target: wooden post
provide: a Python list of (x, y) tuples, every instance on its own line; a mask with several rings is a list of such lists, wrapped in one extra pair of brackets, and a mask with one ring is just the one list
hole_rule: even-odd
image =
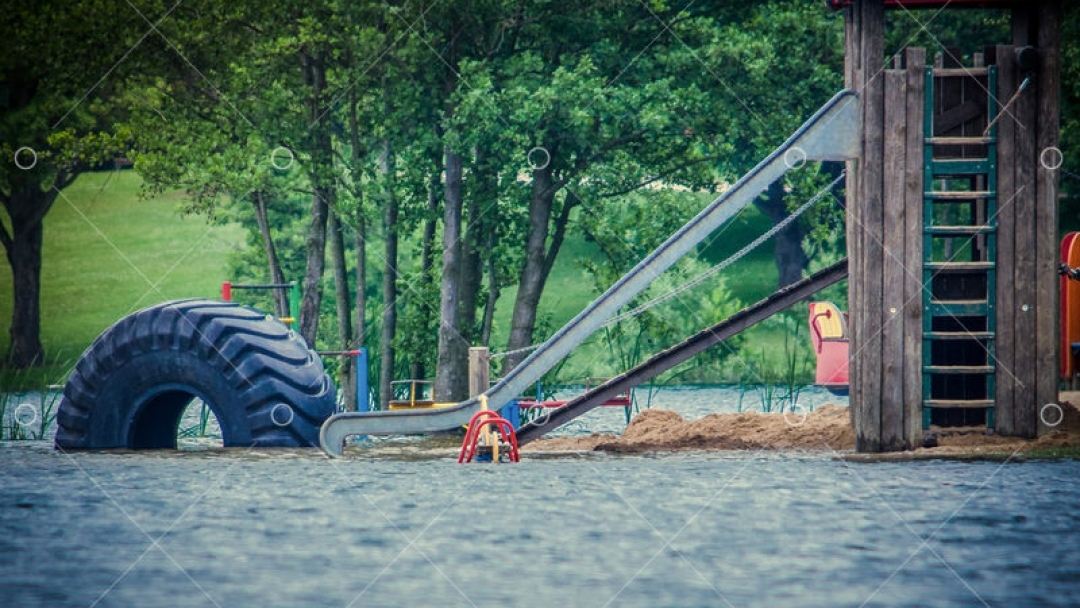
[(925, 89), (926, 50), (921, 48), (907, 48), (905, 52), (906, 92), (906, 157), (904, 161), (903, 181), (905, 216), (905, 271), (903, 296), (904, 307), (902, 383), (903, 387), (904, 437), (907, 447), (913, 448), (922, 445), (922, 395), (923, 287), (922, 265), (923, 255), (923, 169)]
[(855, 330), (852, 334), (851, 346), (853, 373), (849, 373), (853, 389), (850, 398), (856, 433), (856, 450), (862, 452), (877, 452), (882, 450), (881, 416), (882, 392), (882, 350), (881, 331), (883, 291), (883, 258), (884, 216), (882, 204), (884, 157), (884, 0), (864, 0), (853, 4), (851, 30), (857, 40), (854, 45), (848, 44), (849, 50), (853, 51), (855, 87), (859, 93), (863, 138), (860, 156), (857, 162), (857, 190), (848, 194), (848, 233), (853, 237), (854, 251), (848, 255), (855, 263), (849, 276), (849, 305)]
[(490, 387), (490, 356), (488, 347), (470, 347), (468, 354), (469, 382), (469, 396), (473, 397), (483, 393)]
[[(905, 190), (904, 186), (905, 174), (913, 168), (905, 168), (908, 121), (906, 111), (906, 94), (907, 74), (898, 68), (884, 71), (884, 118), (883, 167), (888, 167), (889, 171), (883, 171), (883, 224), (882, 297), (880, 309), (881, 346), (881, 449), (886, 452), (905, 449), (904, 432), (904, 384), (904, 289), (906, 274), (906, 233), (899, 227), (906, 227)], [(921, 275), (921, 263), (916, 272)]]
[(1059, 282), (1056, 271), (1058, 259), (1058, 187), (1060, 156), (1059, 144), (1060, 120), (1060, 38), (1061, 4), (1055, 1), (1040, 3), (1037, 12), (1036, 43), (1039, 50), (1039, 64), (1036, 83), (1037, 102), (1036, 113), (1038, 123), (1035, 129), (1036, 147), (1035, 171), (1036, 211), (1036, 267), (1035, 271), (1036, 293), (1036, 382), (1033, 412), (1036, 425), (1034, 432), (1041, 434), (1050, 430), (1041, 420), (1040, 411), (1045, 404), (1057, 402), (1059, 355), (1057, 343), (1060, 332), (1060, 317)]
[[(861, 295), (859, 283), (854, 277), (862, 276), (862, 237), (860, 208), (857, 204), (859, 187), (859, 162), (850, 159), (846, 164), (845, 190), (846, 198), (846, 238), (849, 266), (848, 297), (850, 311), (860, 309)], [(845, 25), (845, 88), (861, 90), (861, 70), (858, 35), (856, 28), (856, 6), (850, 5), (844, 9)], [(849, 350), (849, 403), (849, 414), (851, 425), (856, 425), (856, 404), (861, 402), (861, 370), (860, 357), (850, 356), (857, 352), (853, 346)], [(849, 325), (849, 339), (851, 345), (861, 344), (860, 327), (856, 318), (851, 318)]]
[[(995, 384), (995, 401), (996, 431), (1003, 435), (1015, 435), (1014, 416), (1014, 395), (1019, 387), (1014, 371), (1015, 367), (1014, 345), (1016, 341), (1015, 314), (1015, 296), (1013, 288), (1016, 241), (1015, 224), (1016, 210), (1013, 204), (1016, 195), (1015, 172), (1009, 160), (1015, 157), (1015, 120), (1009, 115), (1004, 115), (998, 124), (998, 184), (998, 214), (997, 218), (998, 250), (996, 268), (999, 288), (996, 295)], [(994, 92), (999, 106), (1004, 104), (1018, 84), (1015, 73), (1015, 63), (1012, 59), (1014, 47), (1002, 45), (995, 48), (994, 52), (998, 73), (998, 91)]]
[[(997, 353), (996, 429), (999, 434), (1031, 438), (1047, 430), (1039, 415), (1043, 405), (1057, 402), (1059, 318), (1057, 212), (1057, 168), (1045, 160), (1056, 157), (1059, 125), (1060, 4), (1054, 1), (1013, 9), (1014, 46), (995, 47), (999, 84), (996, 96), (1002, 105), (1014, 95), (1027, 77), (1033, 80), (998, 121), (998, 246)], [(1033, 73), (1023, 73), (1015, 61), (1015, 47), (1030, 44), (1038, 48), (1039, 66)]]

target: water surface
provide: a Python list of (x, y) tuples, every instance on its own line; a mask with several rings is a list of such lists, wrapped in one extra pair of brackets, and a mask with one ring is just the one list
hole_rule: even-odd
[(537, 606), (1080, 606), (1080, 513), (1080, 461), (846, 463), (827, 453), (689, 453), (643, 456), (584, 454), (556, 457), (528, 456), (516, 465), (456, 465), (452, 444), (399, 440), (331, 461), (315, 450), (56, 453), (44, 442), (0, 443), (0, 604), (7, 606)]

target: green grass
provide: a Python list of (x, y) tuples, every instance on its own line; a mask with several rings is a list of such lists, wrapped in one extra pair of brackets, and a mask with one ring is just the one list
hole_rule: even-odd
[[(179, 217), (179, 193), (147, 200), (138, 198), (141, 179), (131, 171), (86, 173), (60, 195), (45, 221), (41, 299), (42, 339), (49, 363), (36, 374), (21, 374), (29, 383), (59, 383), (81, 353), (100, 332), (130, 312), (167, 300), (191, 297), (220, 297), (220, 283), (226, 279), (226, 253), (243, 245), (243, 232), (239, 226), (210, 226), (204, 217)], [(12, 305), (10, 267), (0, 263), (0, 323), (4, 325), (0, 338), (0, 352), (7, 352)]]

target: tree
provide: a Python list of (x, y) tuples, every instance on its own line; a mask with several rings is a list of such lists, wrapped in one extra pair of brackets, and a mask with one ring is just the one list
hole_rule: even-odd
[[(63, 191), (80, 173), (124, 151), (129, 133), (114, 126), (130, 101), (124, 94), (129, 79), (143, 64), (143, 58), (129, 57), (125, 50), (138, 48), (145, 57), (153, 57), (161, 50), (157, 40), (147, 40), (145, 21), (123, 3), (86, 0), (75, 2), (43, 2), (7, 7), (0, 16), (0, 29), (5, 32), (7, 50), (0, 56), (0, 201), (7, 217), (0, 218), (0, 238), (13, 274), (13, 312), (7, 357), (15, 367), (39, 366), (46, 357), (40, 338), (40, 310), (43, 221)], [(158, 16), (168, 13), (155, 7)]]

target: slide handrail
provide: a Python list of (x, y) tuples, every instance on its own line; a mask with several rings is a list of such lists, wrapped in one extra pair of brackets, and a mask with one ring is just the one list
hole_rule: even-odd
[[(801, 166), (806, 160), (841, 161), (857, 158), (860, 139), (856, 92), (846, 88), (836, 94), (782, 144), (622, 277), (485, 393), (489, 402), (496, 405), (509, 403), (597, 330), (652, 282), (709, 235), (748, 205), (788, 170)], [(450, 407), (425, 410), (406, 410), (340, 413), (329, 418), (320, 429), (320, 444), (329, 456), (341, 456), (346, 438), (357, 435), (382, 435), (426, 433), (450, 430), (466, 424), (479, 407), (479, 399), (475, 397)]]

